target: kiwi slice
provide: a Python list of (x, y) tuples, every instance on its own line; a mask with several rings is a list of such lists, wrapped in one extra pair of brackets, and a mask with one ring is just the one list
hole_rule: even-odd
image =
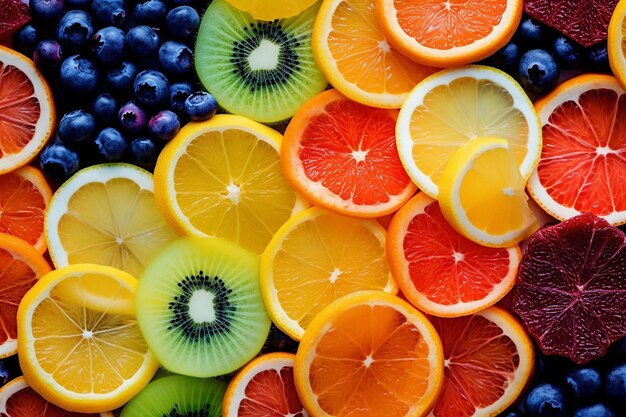
[(165, 248), (145, 270), (139, 281), (135, 297), (135, 305), (138, 323), (148, 345), (163, 367), (175, 373), (197, 377), (210, 377), (228, 373), (242, 366), (260, 351), (268, 335), (271, 322), (264, 306), (259, 284), (259, 257), (228, 241), (218, 238), (206, 238), (188, 237), (175, 242)]
[(123, 407), (120, 417), (221, 417), (223, 397), (228, 383), (215, 379), (202, 379), (179, 375), (173, 375), (160, 378), (151, 382)]
[(205, 11), (198, 33), (194, 55), (196, 71), (202, 83), (216, 98), (218, 102), (226, 111), (244, 116), (265, 123), (272, 123), (290, 118), (309, 99), (326, 88), (327, 83), (314, 61), (311, 43), (313, 24), (321, 1), (294, 17), (269, 21), (256, 20), (248, 13), (238, 10), (224, 0), (214, 0)]

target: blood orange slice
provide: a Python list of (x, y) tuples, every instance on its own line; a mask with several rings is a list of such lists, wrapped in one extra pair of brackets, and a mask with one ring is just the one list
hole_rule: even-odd
[(318, 205), (343, 214), (364, 217), (377, 217), (396, 211), (416, 190), (401, 163), (396, 146), (395, 128), (398, 111), (373, 108), (349, 100), (335, 90), (328, 90), (314, 97), (298, 111), (286, 129), (280, 156), (283, 170), (290, 181), (304, 196)]

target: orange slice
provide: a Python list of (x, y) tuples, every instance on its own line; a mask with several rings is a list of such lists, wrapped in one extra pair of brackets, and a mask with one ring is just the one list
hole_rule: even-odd
[(514, 284), (521, 253), (517, 245), (507, 248), (488, 248), (472, 241), (459, 234), (445, 219), (437, 201), (429, 197), (424, 193), (418, 193), (397, 212), (388, 228), (387, 243), (387, 253), (393, 274), (400, 289), (409, 301), (423, 311), (441, 317), (456, 317), (470, 314), (488, 307), (494, 304), (507, 294)]
[(52, 192), (42, 173), (37, 169), (29, 166), (25, 166), (15, 171), (0, 176), (0, 225), (0, 233), (10, 234), (26, 241), (42, 253), (46, 251), (46, 245), (44, 237), (44, 213), (47, 208), (52, 196)]
[(495, 416), (516, 401), (530, 380), (534, 365), (534, 352), (532, 343), (521, 324), (508, 312), (498, 307), (492, 307), (471, 316), (451, 319), (433, 318), (432, 322), (441, 337), (445, 358), (445, 375), (442, 392), (429, 417)]
[(523, 9), (523, 0), (375, 0), (377, 14), (384, 30), (392, 44), (405, 54), (420, 63), (437, 67), (451, 67), (476, 62), (491, 55), (506, 44), (513, 36), (520, 21)]
[(55, 127), (56, 116), (51, 92), (44, 78), (29, 58), (6, 47), (0, 46), (0, 174), (8, 172), (26, 164), (35, 157), (51, 136)]
[(296, 387), (301, 400), (312, 417), (341, 417), (357, 415), (361, 417), (422, 417), (433, 405), (439, 393), (443, 379), (443, 353), (440, 339), (431, 323), (417, 310), (408, 303), (395, 296), (377, 291), (363, 291), (343, 297), (324, 309), (313, 321), (307, 329), (297, 352), (294, 372)]
[(608, 28), (607, 48), (610, 65), (613, 73), (623, 87), (626, 87), (626, 14), (626, 1), (620, 1), (614, 9)]
[(416, 190), (402, 164), (396, 147), (395, 130), (397, 111), (373, 108), (351, 101), (335, 90), (328, 90), (316, 96), (300, 108), (287, 127), (280, 153), (281, 165), (287, 177), (297, 190), (317, 205), (339, 213), (361, 217), (379, 217), (397, 210)]
[(312, 46), (315, 60), (327, 80), (341, 93), (353, 100), (373, 107), (390, 108), (400, 108), (408, 94), (419, 81), (437, 70), (415, 63), (391, 47), (378, 22), (374, 10), (374, 0), (330, 0), (323, 2), (317, 16), (313, 30)]

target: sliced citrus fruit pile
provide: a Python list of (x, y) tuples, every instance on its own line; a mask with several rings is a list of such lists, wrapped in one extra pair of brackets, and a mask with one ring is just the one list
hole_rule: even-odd
[(282, 137), (279, 133), (261, 124), (239, 116), (217, 115), (207, 122), (187, 124), (179, 133), (176, 138), (167, 145), (159, 157), (155, 171), (156, 199), (167, 221), (181, 233), (199, 236), (216, 236), (230, 240), (256, 253), (261, 253), (279, 227), (305, 204), (289, 185), (281, 170), (279, 156)]
[(0, 174), (8, 172), (26, 164), (35, 157), (51, 136), (55, 126), (56, 116), (51, 92), (44, 78), (28, 58), (4, 46), (0, 46)]
[(443, 380), (443, 353), (440, 339), (434, 328), (422, 313), (400, 298), (378, 291), (363, 291), (343, 297), (327, 307), (313, 320), (304, 335), (296, 356), (294, 372), (296, 388), (307, 411), (314, 417), (341, 417), (355, 415), (355, 409), (361, 417), (389, 417), (422, 416), (432, 407), (439, 393)]
[[(89, 413), (102, 412), (122, 406), (146, 385), (158, 368), (158, 363), (148, 349), (134, 315), (128, 314), (133, 309), (133, 296), (137, 282), (132, 276), (115, 268), (92, 264), (81, 264), (70, 266), (48, 273), (33, 286), (24, 297), (18, 309), (18, 342), (20, 366), (29, 384), (47, 400), (58, 406), (71, 411)], [(94, 285), (90, 281), (99, 281), (104, 288), (115, 288), (108, 298), (112, 306), (125, 302), (129, 304), (123, 312), (109, 311), (105, 302), (95, 310), (74, 295), (88, 290)]]
[(626, 122), (626, 93), (614, 77), (609, 75), (585, 74), (571, 79), (561, 84), (552, 92), (535, 103), (543, 126), (543, 148), (540, 162), (528, 183), (529, 193), (546, 212), (560, 220), (564, 220), (585, 212), (590, 212), (615, 225), (626, 223), (626, 184), (623, 180), (626, 176)]
[(271, 21), (275, 19), (287, 18), (298, 15), (316, 2), (316, 0), (226, 0), (231, 4), (241, 10), (248, 12), (256, 19)]
[(491, 307), (470, 316), (450, 319), (433, 318), (432, 322), (441, 338), (445, 358), (444, 379), (442, 392), (429, 416), (434, 417), (488, 416), (496, 416), (515, 401), (529, 382), (534, 368), (534, 352), (532, 343), (521, 324), (509, 313), (500, 307)]
[(322, 72), (332, 85), (343, 94), (353, 100), (370, 106), (386, 108), (400, 108), (409, 93), (420, 80), (436, 71), (434, 68), (423, 66), (412, 61), (390, 46), (377, 21), (374, 9), (374, 0), (334, 0), (323, 2), (316, 19), (313, 31), (312, 45), (315, 59)]
[(478, 61), (493, 54), (511, 39), (520, 21), (523, 9), (523, 0), (495, 0), (489, 1), (473, 0), (425, 1), (391, 0), (376, 0), (376, 10), (384, 30), (398, 49), (416, 61), (428, 65), (443, 67), (450, 67)]
[(287, 127), (280, 155), (283, 169), (293, 185), (309, 199), (318, 205), (340, 213), (361, 217), (376, 217), (396, 211), (416, 190), (403, 168), (396, 149), (395, 130), (397, 111), (373, 108), (351, 101), (335, 90), (328, 90), (316, 96), (300, 108)]
[(441, 71), (420, 82), (411, 93), (403, 105), (398, 118), (396, 131), (399, 155), (407, 172), (420, 189), (432, 197), (437, 198), (443, 169), (454, 152), (466, 142), (481, 137), (499, 137), (507, 140), (523, 179), (527, 179), (538, 163), (541, 151), (541, 125), (531, 102), (517, 82), (505, 73), (494, 68), (474, 65)]
[(231, 380), (224, 396), (223, 411), (223, 417), (253, 417), (274, 415), (281, 416), (303, 417), (307, 415), (300, 401), (295, 387), (293, 370), (294, 366), (295, 354), (276, 352), (260, 356), (251, 361)]
[(396, 213), (387, 231), (387, 253), (394, 277), (401, 291), (407, 299), (421, 310), (430, 314), (443, 317), (456, 317), (466, 315), (488, 307), (501, 299), (513, 287), (521, 254), (517, 245), (507, 248), (488, 248), (467, 239), (451, 227), (442, 215), (438, 202), (423, 193), (418, 193)]
[(266, 307), (274, 323), (292, 338), (299, 340), (314, 317), (326, 306), (341, 296), (360, 290), (382, 290), (392, 293), (398, 292), (385, 256), (385, 231), (376, 220), (348, 218), (314, 207), (306, 210), (289, 220), (276, 234), (263, 254), (261, 264), (261, 287)]

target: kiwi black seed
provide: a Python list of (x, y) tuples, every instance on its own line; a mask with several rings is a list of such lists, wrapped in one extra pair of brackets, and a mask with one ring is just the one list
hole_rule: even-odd
[(221, 417), (223, 398), (227, 385), (225, 381), (214, 379), (202, 379), (179, 375), (161, 377), (152, 381), (130, 401), (124, 407), (120, 417)]
[(311, 43), (313, 24), (321, 1), (294, 17), (269, 21), (256, 20), (247, 13), (236, 9), (224, 0), (214, 0), (205, 11), (199, 30), (195, 48), (195, 66), (200, 80), (225, 110), (262, 122), (271, 123), (288, 119), (309, 99), (326, 88), (327, 83), (314, 61)]
[(271, 322), (264, 306), (259, 285), (259, 257), (235, 244), (219, 238), (197, 238), (189, 237), (175, 242), (163, 250), (147, 268), (140, 279), (136, 294), (136, 309), (138, 322), (147, 344), (165, 369), (175, 373), (202, 378), (216, 376), (232, 372), (247, 362), (261, 350), (268, 334)]

